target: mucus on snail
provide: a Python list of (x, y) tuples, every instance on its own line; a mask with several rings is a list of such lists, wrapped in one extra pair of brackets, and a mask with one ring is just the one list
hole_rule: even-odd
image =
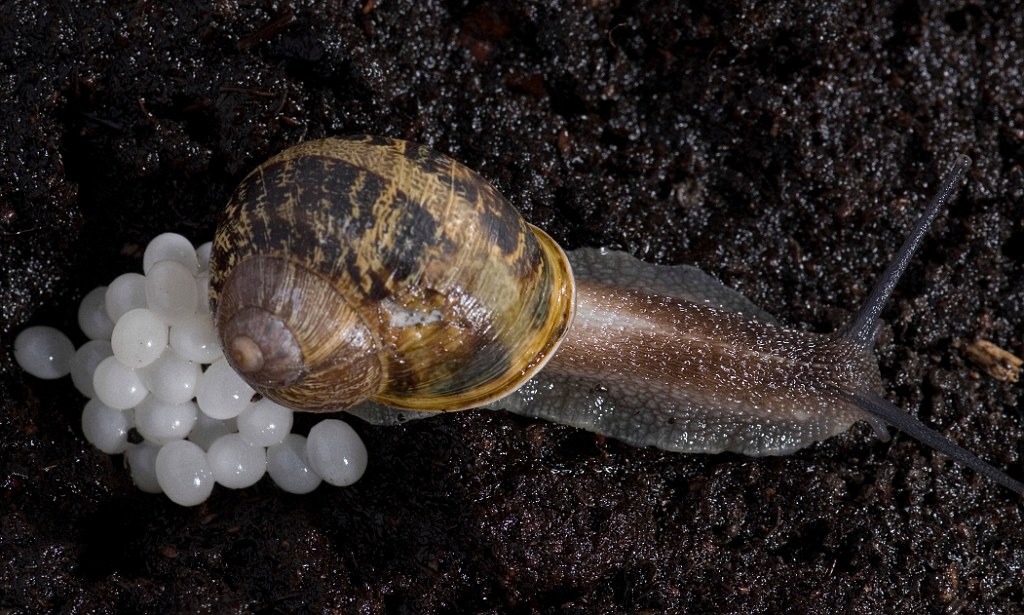
[(838, 335), (826, 336), (786, 328), (747, 299), (694, 267), (649, 265), (621, 252), (591, 249), (564, 252), (546, 233), (527, 223), (493, 187), (466, 166), (420, 145), (397, 139), (365, 136), (307, 141), (273, 157), (245, 177), (230, 200), (216, 234), (211, 261), (211, 308), (227, 360), (260, 394), (299, 411), (351, 411), (376, 422), (397, 422), (414, 413), (490, 407), (579, 427), (633, 444), (681, 452), (714, 453), (728, 451), (757, 456), (786, 454), (842, 432), (864, 419), (884, 441), (889, 424), (1022, 495), (1024, 485), (931, 429), (883, 398), (880, 374), (872, 352), (882, 308), (932, 221), (961, 181), (971, 160), (961, 155), (850, 326)]

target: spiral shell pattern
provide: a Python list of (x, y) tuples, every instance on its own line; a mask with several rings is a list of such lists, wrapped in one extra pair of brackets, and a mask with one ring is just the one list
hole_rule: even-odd
[(248, 175), (235, 190), (217, 231), (211, 261), (211, 305), (228, 360), (259, 392), (296, 409), (338, 410), (368, 398), (398, 408), (429, 411), (466, 409), (497, 399), (521, 386), (544, 365), (558, 346), (573, 317), (574, 291), (570, 267), (561, 249), (543, 232), (527, 223), (492, 186), (467, 167), (426, 147), (406, 141), (375, 136), (310, 141), (281, 152)]

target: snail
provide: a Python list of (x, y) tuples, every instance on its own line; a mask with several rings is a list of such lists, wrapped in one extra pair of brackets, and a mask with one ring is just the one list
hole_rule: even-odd
[(525, 222), (511, 204), (475, 172), (448, 157), (409, 141), (362, 135), (305, 142), (277, 154), (245, 177), (231, 198), (217, 230), (212, 251), (210, 297), (218, 334), (230, 365), (260, 394), (299, 411), (351, 411), (378, 422), (396, 422), (415, 415), (480, 407), (497, 408), (587, 429), (631, 444), (681, 452), (735, 452), (754, 456), (787, 454), (867, 421), (884, 441), (889, 424), (1024, 496), (1024, 485), (935, 432), (883, 398), (879, 369), (872, 353), (882, 307), (935, 216), (960, 183), (971, 160), (962, 155), (860, 311), (842, 334), (827, 336), (786, 328), (743, 296), (694, 267), (649, 265), (621, 252), (593, 249), (565, 252), (543, 231)]

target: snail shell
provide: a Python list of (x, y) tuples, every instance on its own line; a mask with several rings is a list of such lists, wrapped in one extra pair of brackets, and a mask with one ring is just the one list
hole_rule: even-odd
[(468, 168), (425, 147), (401, 140), (373, 136), (306, 142), (280, 153), (251, 172), (233, 193), (215, 238), (211, 259), (211, 305), (226, 359), (258, 392), (289, 407), (318, 411), (339, 410), (368, 399), (393, 407), (425, 411), (476, 407), (516, 389), (541, 369), (556, 350), (573, 317), (573, 281), (564, 252), (542, 231), (524, 222), (517, 212), (493, 187)]

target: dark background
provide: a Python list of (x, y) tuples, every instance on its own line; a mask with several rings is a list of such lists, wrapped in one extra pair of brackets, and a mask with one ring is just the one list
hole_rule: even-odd
[(77, 301), (90, 289), (141, 265), (141, 247), (158, 232), (177, 230), (199, 243), (212, 237), (219, 209), (240, 177), (268, 156), (299, 140), (364, 131), (423, 141), (475, 168), (564, 246), (616, 246), (652, 263), (696, 263), (793, 326), (826, 333), (848, 320), (958, 151), (975, 158), (965, 186), (931, 234), (888, 308), (877, 352), (890, 399), (1017, 478), (1024, 475), (1021, 387), (979, 376), (956, 346), (980, 336), (1023, 355), (1024, 14), (1014, 2), (778, 2), (320, 2), (214, 2), (183, 9), (161, 3), (7, 1), (0, 6), (0, 502), (0, 609), (151, 612), (335, 610), (348, 613), (933, 612), (1019, 613), (1024, 595), (1024, 528), (1021, 499), (902, 435), (880, 444), (865, 425), (791, 457), (687, 456), (633, 448), (572, 429), (496, 412), (467, 412), (389, 430), (354, 422), (370, 449), (369, 472), (351, 489), (321, 488), (309, 497), (285, 495), (268, 481), (239, 492), (217, 487), (208, 503), (187, 509), (134, 489), (119, 457), (108, 457), (84, 443), (78, 422), (83, 401), (67, 378), (52, 385), (19, 372), (10, 353), (15, 332), (31, 323), (73, 331)]

